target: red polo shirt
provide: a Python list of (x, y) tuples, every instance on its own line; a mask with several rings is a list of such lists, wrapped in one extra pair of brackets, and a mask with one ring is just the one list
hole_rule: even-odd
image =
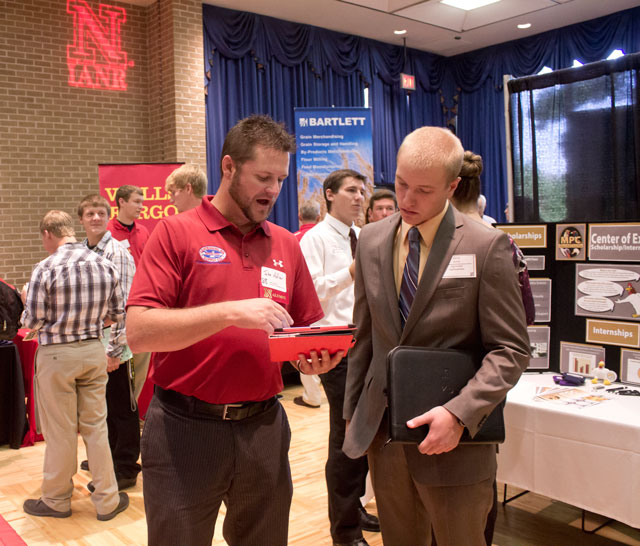
[(114, 239), (121, 241), (125, 240), (129, 241), (129, 250), (133, 256), (136, 267), (138, 266), (143, 249), (149, 237), (149, 232), (146, 227), (137, 222), (134, 222), (134, 226), (131, 231), (114, 217), (108, 223), (107, 228), (111, 233)]
[[(274, 224), (263, 222), (245, 236), (210, 203), (212, 196), (204, 196), (201, 206), (165, 219), (156, 226), (147, 244), (147, 248), (136, 272), (127, 305), (157, 308), (189, 308), (217, 302), (262, 297), (262, 275), (275, 276), (286, 285), (286, 292), (280, 291), (282, 303), (294, 320), (294, 325), (309, 325), (324, 316), (297, 240), (286, 230)], [(229, 327), (187, 348), (175, 352), (155, 353), (151, 377), (154, 384), (212, 403), (228, 403), (265, 400), (281, 391), (283, 386), (279, 365), (270, 361), (267, 334), (263, 330)]]
[(296, 233), (295, 231), (294, 236), (298, 242), (300, 242), (302, 238), (306, 233), (308, 231), (316, 225), (316, 223), (308, 223), (300, 226), (300, 228)]

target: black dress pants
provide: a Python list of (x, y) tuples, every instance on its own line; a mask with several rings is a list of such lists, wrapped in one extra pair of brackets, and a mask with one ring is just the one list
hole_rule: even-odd
[(350, 459), (342, 450), (345, 434), (346, 422), (343, 418), (343, 413), (347, 368), (347, 359), (345, 358), (332, 370), (320, 376), (330, 408), (330, 426), (328, 456), (325, 470), (328, 494), (328, 504), (331, 535), (334, 542), (350, 542), (362, 537), (362, 532), (359, 521), (360, 498), (364, 493), (366, 476), (369, 469), (366, 455), (357, 459)]
[(290, 507), (293, 490), (288, 458), (291, 435), (287, 417), (279, 402), (263, 412), (239, 421), (223, 420), (161, 400), (156, 392), (148, 409), (141, 443), (143, 466), (143, 491), (149, 546), (210, 546), (220, 505), (225, 502), (226, 511), (222, 535), (229, 546), (286, 546), (288, 542), (288, 527)]
[(136, 478), (141, 469), (138, 460), (140, 453), (140, 429), (138, 409), (132, 410), (131, 404), (128, 369), (127, 362), (122, 362), (118, 368), (108, 374), (108, 381), (106, 390), (108, 435), (113, 461), (115, 474), (117, 479), (125, 479)]

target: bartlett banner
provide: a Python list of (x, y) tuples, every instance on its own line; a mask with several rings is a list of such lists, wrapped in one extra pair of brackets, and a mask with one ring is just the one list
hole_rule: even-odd
[(296, 155), (298, 198), (299, 206), (308, 201), (318, 202), (323, 210), (325, 205), (322, 189), (323, 180), (333, 171), (348, 168), (358, 172), (367, 177), (366, 198), (367, 203), (373, 187), (373, 163), (371, 110), (367, 108), (357, 108), (295, 108), (296, 139), (297, 147)]
[(127, 184), (137, 186), (142, 189), (145, 200), (143, 209), (139, 219), (140, 223), (145, 225), (151, 232), (159, 220), (167, 216), (177, 214), (177, 208), (170, 203), (170, 197), (165, 190), (165, 181), (169, 174), (182, 165), (181, 163), (158, 163), (156, 164), (113, 164), (99, 165), (99, 180), (100, 192), (109, 202), (111, 206), (111, 219), (117, 215), (117, 206), (115, 202), (115, 195), (119, 187)]

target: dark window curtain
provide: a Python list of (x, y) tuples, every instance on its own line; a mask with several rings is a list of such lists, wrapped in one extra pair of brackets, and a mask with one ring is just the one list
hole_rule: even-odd
[(509, 81), (512, 128), (514, 175), (514, 212), (516, 221), (536, 222), (637, 220), (640, 214), (640, 106), (638, 92), (638, 71), (640, 67), (640, 54), (633, 54), (617, 60), (594, 63), (580, 68), (563, 70), (544, 75)]

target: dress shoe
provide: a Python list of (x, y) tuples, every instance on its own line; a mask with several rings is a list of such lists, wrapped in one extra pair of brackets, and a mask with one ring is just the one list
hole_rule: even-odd
[(305, 407), (310, 408), (316, 409), (320, 407), (320, 405), (314, 405), (310, 404), (305, 401), (304, 400), (302, 396), (298, 396), (293, 399), (294, 404)]
[(346, 543), (338, 543), (334, 542), (332, 546), (370, 546), (364, 538), (362, 538)]
[(23, 505), (24, 512), (33, 516), (43, 517), (66, 518), (71, 516), (71, 508), (67, 511), (58, 511), (51, 508), (40, 499), (27, 499)]
[(107, 514), (97, 514), (97, 519), (100, 521), (107, 521), (112, 519), (118, 514), (126, 509), (129, 505), (129, 498), (127, 493), (121, 492), (119, 494), (119, 503), (115, 509), (111, 512)]
[[(120, 491), (136, 486), (137, 478), (135, 477), (133, 478), (121, 478), (117, 479), (118, 489)], [(93, 493), (95, 490), (95, 486), (92, 480), (87, 485), (88, 490)]]
[(367, 513), (364, 507), (360, 507), (359, 512), (359, 521), (361, 529), (366, 531), (373, 532), (380, 532), (380, 526), (379, 521), (377, 517), (371, 514)]
[(83, 460), (80, 464), (80, 469), (85, 471), (89, 471), (89, 465), (88, 460)]

